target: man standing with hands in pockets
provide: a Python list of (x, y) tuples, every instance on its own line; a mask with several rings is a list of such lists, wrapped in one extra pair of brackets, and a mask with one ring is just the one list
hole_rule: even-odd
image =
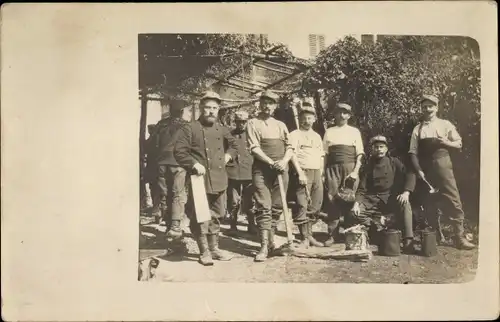
[[(220, 231), (220, 224), (219, 220), (225, 213), (225, 197), (228, 181), (226, 170), (226, 164), (236, 157), (237, 147), (229, 129), (219, 124), (217, 120), (221, 99), (217, 93), (207, 91), (200, 101), (200, 116), (198, 120), (184, 126), (178, 136), (174, 152), (175, 158), (179, 164), (186, 169), (189, 173), (204, 176), (204, 182), (210, 213), (211, 220), (199, 224), (196, 218), (193, 198), (198, 198), (203, 196), (194, 196), (190, 192), (186, 206), (186, 212), (190, 220), (190, 229), (198, 244), (200, 255), (199, 262), (204, 266), (213, 265), (213, 260), (230, 260), (231, 256), (218, 248), (218, 239)], [(226, 151), (224, 145), (228, 147)]]

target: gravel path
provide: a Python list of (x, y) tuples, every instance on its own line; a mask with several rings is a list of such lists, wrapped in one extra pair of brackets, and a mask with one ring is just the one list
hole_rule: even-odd
[[(184, 256), (165, 256), (164, 226), (150, 223), (151, 218), (141, 217), (141, 230), (140, 257), (154, 256), (160, 260), (155, 281), (188, 282), (261, 282), (274, 283), (291, 282), (312, 283), (316, 282), (363, 283), (455, 283), (472, 281), (477, 267), (477, 250), (469, 251), (460, 251), (452, 247), (438, 246), (438, 256), (430, 258), (418, 256), (402, 255), (398, 257), (386, 257), (375, 255), (371, 261), (365, 263), (346, 261), (293, 257), (274, 257), (263, 263), (253, 263), (253, 256), (259, 246), (257, 237), (248, 234), (242, 219), (239, 228), (241, 232), (238, 238), (230, 237), (225, 234), (229, 227), (221, 224), (220, 248), (232, 253), (234, 257), (230, 262), (215, 262), (215, 266), (205, 267), (197, 263), (198, 251), (195, 241), (191, 238), (186, 222), (182, 223), (187, 234), (185, 239), (189, 253)], [(285, 229), (281, 223), (278, 227), (276, 241), (278, 246), (286, 241)], [(326, 233), (326, 227), (321, 221), (314, 226), (314, 232)]]

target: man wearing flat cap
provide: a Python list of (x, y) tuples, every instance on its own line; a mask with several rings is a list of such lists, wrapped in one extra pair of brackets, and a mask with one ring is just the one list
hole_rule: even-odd
[(211, 220), (199, 224), (196, 220), (193, 197), (192, 193), (188, 195), (188, 201), (186, 205), (186, 212), (190, 220), (190, 229), (198, 244), (200, 253), (199, 262), (204, 266), (213, 265), (213, 260), (231, 260), (231, 255), (219, 249), (218, 242), (220, 230), (220, 224), (219, 219), (225, 214), (226, 198), (226, 192), (228, 181), (226, 170), (226, 164), (232, 159), (236, 159), (237, 149), (235, 141), (228, 128), (218, 123), (218, 115), (221, 99), (217, 93), (207, 91), (199, 101), (200, 115), (199, 119), (182, 127), (175, 145), (174, 154), (176, 160), (188, 173), (203, 176)]
[(252, 212), (252, 200), (253, 196), (252, 187), (252, 171), (253, 157), (247, 146), (247, 140), (246, 129), (249, 116), (248, 112), (243, 110), (235, 111), (234, 119), (236, 127), (231, 132), (237, 146), (237, 154), (236, 158), (228, 163), (226, 167), (229, 179), (227, 191), (228, 206), (228, 210), (231, 216), (230, 231), (233, 235), (237, 233), (237, 225), (238, 213), (241, 208), (241, 213), (247, 216), (248, 224), (247, 228), (249, 233), (257, 233), (254, 215)]
[[(455, 246), (460, 249), (472, 249), (476, 246), (465, 238), (463, 225), (464, 217), (461, 200), (454, 175), (449, 149), (459, 150), (462, 146), (462, 140), (454, 125), (450, 121), (439, 118), (437, 114), (439, 101), (437, 97), (433, 95), (424, 94), (421, 99), (422, 121), (413, 130), (410, 141), (409, 153), (415, 171), (420, 179), (425, 179), (435, 188), (439, 190), (435, 198), (426, 198), (425, 207), (426, 216), (435, 230), (438, 226), (437, 207), (439, 206), (445, 215), (449, 216), (453, 223)], [(440, 202), (437, 206), (434, 201)]]
[(294, 215), (294, 223), (298, 226), (302, 241), (301, 245), (307, 248), (311, 246), (321, 247), (324, 246), (313, 237), (312, 230), (313, 224), (320, 212), (323, 200), (323, 185), (322, 178), (324, 166), (324, 152), (322, 140), (319, 134), (312, 129), (312, 127), (316, 120), (316, 111), (313, 104), (310, 100), (304, 100), (302, 106), (299, 110), (299, 128), (291, 132), (289, 136), (290, 140), (295, 152), (292, 158), (292, 162), (297, 174), (296, 178), (290, 178), (291, 183), (290, 187), (294, 187), (296, 195), (297, 204), (297, 208)]
[(270, 91), (266, 91), (260, 96), (259, 113), (257, 117), (249, 120), (247, 127), (247, 141), (248, 147), (254, 157), (254, 162), (252, 168), (252, 180), (254, 191), (254, 198), (256, 205), (256, 219), (260, 237), (261, 249), (255, 257), (256, 262), (265, 261), (269, 254), (274, 248), (274, 234), (277, 224), (282, 212), (282, 203), (279, 186), (278, 175), (282, 176), (285, 194), (288, 186), (288, 164), (293, 154), (293, 148), (289, 141), (289, 134), (286, 125), (272, 116), (277, 106), (279, 96)]
[(355, 193), (358, 183), (358, 174), (362, 164), (362, 158), (364, 154), (364, 149), (360, 130), (348, 124), (348, 120), (351, 118), (352, 112), (351, 106), (345, 103), (337, 103), (333, 109), (335, 125), (327, 129), (323, 138), (324, 149), (326, 153), (325, 160), (325, 187), (327, 191), (327, 200), (324, 200), (328, 214), (328, 238), (325, 242), (325, 246), (330, 247), (335, 241), (334, 235), (338, 232), (340, 218), (348, 213), (352, 205), (352, 201), (339, 198), (339, 193), (345, 186)]
[[(350, 227), (357, 224), (361, 224), (368, 228), (375, 228), (375, 232), (385, 227), (396, 228), (402, 228), (404, 244), (403, 250), (407, 253), (414, 253), (412, 211), (409, 200), (410, 194), (414, 191), (416, 178), (412, 170), (407, 171), (403, 163), (398, 159), (387, 154), (388, 150), (388, 140), (383, 136), (379, 135), (374, 137), (370, 141), (371, 155), (360, 176), (360, 182), (356, 194), (356, 200), (350, 213), (346, 215), (345, 222), (346, 227)], [(389, 224), (385, 223), (384, 217), (389, 219)]]

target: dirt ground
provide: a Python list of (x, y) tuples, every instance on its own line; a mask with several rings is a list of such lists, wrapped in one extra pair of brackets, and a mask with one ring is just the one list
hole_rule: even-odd
[[(141, 217), (141, 225), (140, 258), (153, 256), (160, 261), (155, 278), (151, 281), (188, 282), (254, 282), (277, 283), (289, 282), (310, 283), (320, 282), (351, 283), (459, 283), (473, 280), (477, 267), (478, 250), (460, 251), (450, 246), (438, 246), (438, 256), (429, 258), (416, 255), (402, 255), (398, 257), (386, 257), (377, 255), (376, 246), (373, 246), (374, 254), (373, 258), (367, 262), (355, 262), (344, 260), (301, 258), (293, 256), (273, 257), (262, 263), (253, 263), (253, 255), (259, 248), (257, 236), (249, 235), (246, 231), (246, 221), (242, 218), (239, 223), (240, 234), (236, 238), (227, 236), (228, 225), (221, 225), (220, 248), (230, 252), (234, 257), (231, 261), (225, 262), (215, 261), (215, 266), (205, 267), (198, 263), (198, 249), (189, 232), (187, 221), (183, 223), (188, 251), (184, 256), (172, 255), (166, 256), (166, 243), (163, 236), (166, 226), (153, 224), (151, 217)], [(281, 246), (286, 240), (284, 225), (280, 222), (276, 238), (276, 244)], [(314, 227), (318, 239), (325, 238), (326, 226), (320, 221)]]

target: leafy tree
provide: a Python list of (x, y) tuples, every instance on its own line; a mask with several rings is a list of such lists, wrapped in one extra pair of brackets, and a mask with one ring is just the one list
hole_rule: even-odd
[[(472, 39), (463, 37), (384, 36), (374, 44), (362, 43), (351, 37), (347, 37), (330, 46), (319, 54), (313, 66), (304, 77), (304, 88), (309, 91), (323, 89), (329, 99), (328, 106), (340, 101), (349, 103), (353, 108), (354, 115), (353, 122), (362, 131), (366, 144), (372, 135), (379, 134), (387, 135), (394, 149), (393, 154), (406, 157), (411, 131), (418, 121), (419, 115), (419, 100), (423, 91), (435, 93), (440, 99), (440, 115), (455, 124), (463, 139), (463, 152), (451, 155), (455, 163), (455, 172), (466, 211), (477, 217), (479, 205), (479, 185), (480, 127), (480, 73), (479, 50), (477, 43)], [(333, 118), (329, 109), (325, 107), (326, 118), (329, 122)]]

